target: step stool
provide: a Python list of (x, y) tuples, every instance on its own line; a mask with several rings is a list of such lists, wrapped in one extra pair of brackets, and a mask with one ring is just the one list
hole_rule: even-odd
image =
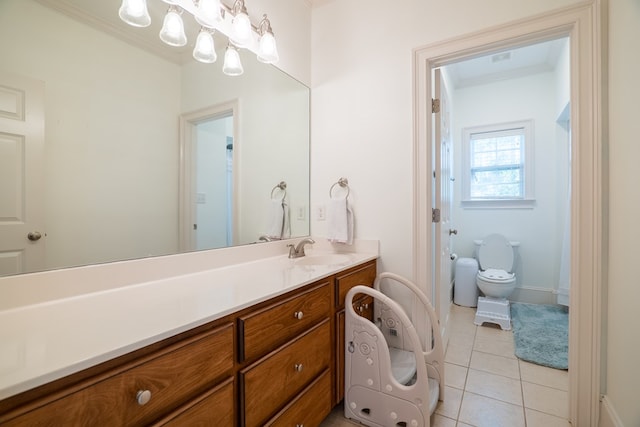
[(486, 322), (498, 324), (502, 330), (511, 330), (511, 325), (510, 306), (509, 301), (505, 298), (479, 297), (474, 324), (480, 326)]

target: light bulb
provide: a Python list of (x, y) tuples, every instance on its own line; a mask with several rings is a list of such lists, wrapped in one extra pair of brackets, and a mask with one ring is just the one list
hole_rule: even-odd
[(123, 0), (119, 11), (119, 15), (122, 20), (128, 24), (137, 27), (146, 27), (150, 25), (151, 21), (147, 7), (146, 0)]
[(184, 29), (184, 24), (180, 15), (177, 9), (173, 7), (170, 7), (164, 19), (162, 28), (160, 32), (160, 37), (162, 41), (169, 45), (178, 47), (186, 45), (187, 41)]
[(213, 28), (216, 24), (222, 21), (221, 9), (221, 5), (220, 0), (199, 0), (198, 7), (195, 16), (196, 21), (201, 25), (209, 28)]
[(230, 39), (232, 43), (239, 47), (247, 47), (251, 41), (252, 33), (251, 23), (249, 18), (245, 11), (240, 11), (233, 17), (232, 22), (231, 36)]
[(259, 43), (259, 48), (258, 52), (257, 59), (262, 62), (271, 64), (276, 63), (279, 59), (276, 43), (274, 35), (270, 32), (265, 32), (261, 37)]
[(198, 35), (196, 41), (195, 46), (193, 51), (193, 55), (194, 59), (204, 63), (213, 63), (217, 60), (217, 56), (214, 43), (213, 34), (209, 31), (203, 28)]
[(239, 53), (235, 47), (231, 46), (227, 46), (224, 62), (223, 69), (223, 73), (230, 76), (238, 76), (243, 74), (243, 68), (240, 60)]

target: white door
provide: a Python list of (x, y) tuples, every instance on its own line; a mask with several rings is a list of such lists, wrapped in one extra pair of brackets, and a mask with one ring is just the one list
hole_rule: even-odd
[(443, 343), (446, 349), (449, 334), (448, 325), (452, 291), (451, 282), (451, 271), (452, 267), (451, 252), (451, 235), (458, 232), (452, 229), (451, 217), (452, 195), (452, 170), (451, 166), (452, 144), (450, 132), (450, 104), (446, 88), (439, 69), (434, 69), (435, 94), (434, 123), (435, 134), (434, 197), (435, 207), (440, 213), (440, 220), (435, 223), (434, 235), (436, 240), (434, 254), (438, 258), (434, 260), (435, 272), (434, 285), (435, 293), (434, 297), (437, 313), (440, 320), (443, 337)]
[(41, 270), (45, 268), (44, 191), (43, 187), (44, 143), (44, 82), (0, 71), (0, 276)]

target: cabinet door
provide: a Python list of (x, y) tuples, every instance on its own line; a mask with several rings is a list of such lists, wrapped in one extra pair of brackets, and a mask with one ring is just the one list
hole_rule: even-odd
[(336, 277), (337, 287), (337, 295), (336, 308), (340, 309), (344, 307), (345, 298), (348, 291), (353, 287), (357, 285), (362, 285), (370, 287), (372, 286), (376, 276), (376, 265), (374, 260), (356, 269)]

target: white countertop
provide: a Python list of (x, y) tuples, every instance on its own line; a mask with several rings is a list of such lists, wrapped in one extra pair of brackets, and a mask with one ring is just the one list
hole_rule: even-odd
[(202, 271), (87, 293), (0, 310), (0, 400), (106, 361), (295, 289), (356, 265), (377, 258), (377, 252), (344, 253), (342, 262), (332, 265), (303, 265), (303, 258), (293, 260), (284, 255), (270, 257)]

